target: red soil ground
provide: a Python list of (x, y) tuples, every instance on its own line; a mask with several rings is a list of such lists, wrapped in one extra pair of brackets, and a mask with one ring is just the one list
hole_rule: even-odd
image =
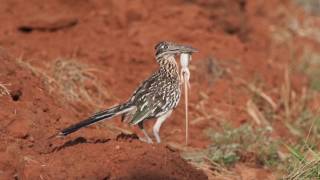
[[(283, 83), (284, 66), (290, 62), (290, 48), (285, 44), (275, 44), (270, 34), (273, 28), (284, 25), (288, 12), (302, 14), (287, 1), (275, 0), (266, 1), (246, 0), (222, 1), (189, 0), (137, 1), (119, 0), (65, 0), (48, 1), (34, 0), (26, 1), (13, 0), (0, 2), (0, 48), (0, 83), (6, 84), (11, 96), (0, 96), (0, 179), (181, 179), (207, 179), (203, 172), (197, 170), (181, 158), (178, 151), (165, 144), (172, 144), (182, 148), (184, 140), (184, 111), (181, 105), (161, 128), (162, 145), (150, 145), (142, 143), (133, 138), (116, 140), (121, 131), (106, 127), (110, 125), (140, 133), (136, 128), (121, 124), (119, 119), (86, 128), (63, 139), (47, 139), (59, 130), (88, 116), (92, 113), (124, 100), (129, 97), (137, 85), (157, 68), (153, 53), (153, 47), (158, 41), (167, 40), (189, 44), (200, 50), (193, 58), (191, 72), (190, 114), (191, 118), (190, 132), (191, 136), (190, 148), (205, 148), (210, 142), (204, 133), (204, 129), (217, 127), (226, 122), (237, 125), (252, 121), (245, 108), (251, 95), (245, 84), (258, 81), (263, 83), (262, 87), (273, 99), (279, 99), (279, 94), (274, 91), (275, 87), (280, 87)], [(93, 70), (95, 81), (100, 83), (107, 95), (99, 99), (90, 79), (85, 81), (85, 88), (90, 91), (94, 102), (99, 102), (98, 106), (80, 98), (70, 101), (56, 89), (50, 89), (44, 79), (57, 59), (71, 59)], [(258, 173), (251, 175), (255, 168), (244, 169), (240, 166), (235, 169), (243, 179), (253, 178), (262, 173), (267, 177), (272, 178), (271, 172), (256, 168)], [(307, 81), (302, 75), (292, 75), (291, 79), (293, 88), (298, 91)], [(275, 124), (275, 136), (287, 135), (287, 130), (280, 124)], [(303, 39), (293, 36), (295, 42), (310, 44), (316, 47), (309, 39)], [(219, 64), (219, 68), (209, 60), (211, 56)], [(200, 119), (206, 114), (214, 114), (214, 116)], [(221, 68), (223, 72), (221, 76), (217, 77)], [(41, 74), (32, 67), (42, 70)], [(146, 125), (151, 128), (152, 122)]]

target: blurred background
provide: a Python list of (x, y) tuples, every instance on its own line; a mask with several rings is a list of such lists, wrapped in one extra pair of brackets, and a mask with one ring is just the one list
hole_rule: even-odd
[[(4, 169), (2, 172), (10, 177), (16, 173), (21, 163), (16, 154), (32, 154), (37, 160), (45, 152), (52, 149), (46, 138), (63, 128), (93, 113), (126, 100), (140, 83), (158, 68), (154, 55), (154, 45), (161, 41), (171, 41), (191, 45), (200, 51), (192, 56), (191, 67), (191, 88), (189, 94), (190, 144), (187, 148), (184, 144), (184, 117), (183, 98), (177, 109), (162, 127), (161, 134), (164, 144), (177, 149), (182, 157), (195, 167), (205, 172), (209, 179), (276, 179), (286, 177), (290, 179), (320, 179), (319, 141), (320, 133), (320, 0), (230, 0), (226, 1), (214, 0), (164, 0), (160, 1), (138, 0), (52, 0), (48, 1), (34, 0), (25, 1), (13, 0), (9, 1), (1, 0), (0, 5), (0, 106), (1, 148), (3, 152), (14, 154), (13, 158), (4, 153), (5, 161), (0, 162)], [(120, 133), (141, 135), (137, 128), (122, 124), (119, 118), (114, 120), (92, 126), (72, 135), (69, 139), (82, 136), (88, 139), (114, 138)], [(146, 125), (150, 131), (154, 121), (149, 121)], [(80, 152), (70, 151), (75, 155)]]

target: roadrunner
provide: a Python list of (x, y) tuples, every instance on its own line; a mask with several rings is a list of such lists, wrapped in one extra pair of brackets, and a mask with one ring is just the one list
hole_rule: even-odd
[(160, 42), (155, 47), (155, 55), (160, 68), (147, 79), (138, 87), (129, 100), (122, 104), (118, 105), (97, 113), (86, 119), (63, 130), (58, 134), (61, 136), (65, 136), (82, 128), (102, 120), (109, 119), (118, 115), (122, 115), (122, 121), (128, 122), (129, 124), (136, 125), (143, 131), (145, 138), (140, 138), (148, 143), (152, 143), (152, 140), (149, 136), (144, 128), (144, 121), (155, 117), (156, 121), (153, 127), (153, 133), (156, 139), (157, 143), (161, 142), (159, 131), (162, 124), (171, 114), (174, 108), (177, 106), (180, 99), (181, 93), (180, 87), (181, 81), (179, 74), (179, 69), (174, 56), (184, 53), (192, 54), (192, 53), (198, 51), (192, 47), (169, 42)]

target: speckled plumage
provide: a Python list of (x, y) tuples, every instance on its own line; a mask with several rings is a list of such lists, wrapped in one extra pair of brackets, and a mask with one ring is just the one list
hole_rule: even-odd
[(141, 113), (144, 114), (148, 114), (144, 119), (156, 118), (176, 107), (179, 101), (181, 92), (179, 82), (180, 84), (178, 69), (178, 67), (173, 57), (168, 57), (172, 60), (165, 59), (160, 65), (160, 69), (156, 72), (148, 79), (144, 81), (134, 93), (130, 99), (128, 103), (131, 105), (136, 106), (136, 111), (129, 123), (136, 124), (142, 121), (143, 119), (139, 118)]
[(169, 42), (160, 42), (155, 47), (156, 53), (156, 59), (159, 65), (159, 69), (143, 82), (139, 86), (128, 101), (124, 103), (95, 114), (89, 118), (65, 129), (59, 133), (64, 136), (76, 131), (81, 128), (89, 125), (104, 119), (109, 119), (117, 115), (122, 114), (122, 120), (131, 124), (135, 125), (137, 124), (143, 131), (146, 137), (147, 142), (151, 143), (152, 141), (146, 132), (143, 127), (143, 122), (147, 119), (156, 118), (157, 120), (153, 129), (154, 134), (158, 143), (160, 143), (159, 130), (161, 125), (171, 113), (173, 109), (177, 106), (181, 95), (180, 84), (179, 69), (175, 59), (176, 55), (183, 52), (189, 53), (196, 52), (192, 47), (179, 45)]

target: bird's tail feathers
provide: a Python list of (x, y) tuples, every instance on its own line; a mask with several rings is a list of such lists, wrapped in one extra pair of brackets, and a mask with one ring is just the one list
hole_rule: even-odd
[(118, 105), (103, 111), (97, 113), (86, 119), (68, 127), (68, 128), (63, 129), (58, 135), (59, 136), (65, 136), (74, 132), (82, 128), (90, 125), (105, 119), (109, 119), (113, 117), (127, 112), (131, 110), (134, 107), (129, 106), (126, 102), (125, 104)]

